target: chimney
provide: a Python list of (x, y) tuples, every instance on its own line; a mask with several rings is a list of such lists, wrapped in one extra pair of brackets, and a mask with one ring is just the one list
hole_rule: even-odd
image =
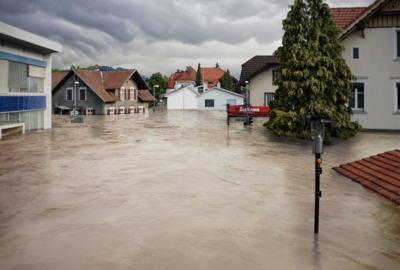
[(95, 72), (96, 71), (99, 71), (99, 65), (97, 63), (94, 67)]

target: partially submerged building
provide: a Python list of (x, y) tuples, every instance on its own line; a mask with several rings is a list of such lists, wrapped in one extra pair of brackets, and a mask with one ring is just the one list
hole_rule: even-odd
[(62, 52), (62, 47), (60, 44), (7, 24), (0, 21), (0, 136), (16, 129), (21, 129), (28, 132), (43, 129), (48, 129), (52, 127), (51, 116), (52, 107), (51, 104), (51, 77), (52, 63), (51, 58), (53, 53)]

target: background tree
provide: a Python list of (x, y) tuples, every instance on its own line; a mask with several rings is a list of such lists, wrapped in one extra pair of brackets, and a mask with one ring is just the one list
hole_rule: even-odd
[(352, 110), (346, 105), (351, 97), (352, 83), (355, 79), (342, 56), (344, 48), (339, 38), (340, 31), (334, 24), (328, 5), (321, 0), (295, 0), (283, 23), (284, 34), (282, 40), (282, 46), (277, 49), (274, 54), (279, 62), (279, 76), (273, 83), (278, 86), (274, 96), (274, 100), (271, 104), (270, 120), (264, 125), (276, 134), (280, 136), (299, 138), (310, 138), (310, 127), (306, 121), (313, 115), (323, 116), (333, 121), (326, 129), (326, 140), (329, 141), (333, 137), (346, 139), (355, 135), (362, 129), (359, 123), (350, 121)]
[(215, 68), (219, 68), (220, 67), (217, 61)]
[(203, 85), (203, 81), (201, 73), (201, 69), (200, 64), (199, 62), (196, 75), (196, 80), (195, 82), (196, 86), (200, 86)]
[(221, 86), (221, 88), (231, 91), (235, 92), (235, 89), (229, 69), (225, 71), (223, 76), (222, 76), (220, 80)]
[[(165, 76), (164, 76), (159, 72), (152, 74), (147, 83), (150, 89), (149, 90), (152, 95), (153, 95), (154, 84), (155, 85), (159, 85), (159, 87), (157, 88), (155, 88), (155, 96), (157, 101), (159, 101), (162, 94), (166, 93), (166, 82), (168, 78)], [(151, 107), (153, 104), (153, 102), (151, 102)]]

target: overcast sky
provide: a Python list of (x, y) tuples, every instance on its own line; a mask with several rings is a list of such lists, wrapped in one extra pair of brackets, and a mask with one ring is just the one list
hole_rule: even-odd
[[(136, 69), (142, 74), (149, 76), (157, 71), (167, 76), (176, 71), (190, 65), (197, 69), (198, 62), (203, 67), (214, 67), (217, 61), (222, 69), (230, 69), (232, 75), (239, 79), (241, 65), (255, 55), (271, 55), (281, 43), (282, 31), (282, 22), (294, 0), (206, 0), (200, 1), (186, 0), (36, 0), (0, 0), (0, 20), (14, 26), (62, 44), (64, 52), (53, 54), (53, 68), (65, 69), (72, 65), (86, 67), (95, 64)], [(366, 6), (372, 4), (375, 0), (326, 0), (331, 7), (343, 7)]]

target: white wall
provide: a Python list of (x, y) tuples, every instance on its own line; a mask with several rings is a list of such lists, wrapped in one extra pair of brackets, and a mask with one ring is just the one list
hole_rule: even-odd
[(167, 109), (170, 110), (196, 110), (197, 108), (197, 100), (196, 98), (197, 94), (188, 88), (184, 88), (182, 89), (177, 91), (169, 94), (167, 97)]
[[(355, 31), (342, 42), (347, 49), (343, 52), (343, 56), (354, 75), (361, 81), (365, 82), (365, 91), (366, 95), (365, 112), (353, 112), (352, 121), (359, 121), (364, 129), (391, 129), (400, 130), (400, 111), (396, 111), (394, 107), (395, 101), (395, 86), (394, 82), (400, 80), (400, 61), (393, 60), (393, 55), (394, 45), (393, 38), (394, 32), (392, 28), (380, 28), (370, 29), (368, 28), (364, 30), (365, 38), (362, 38), (361, 31)], [(352, 47), (360, 47), (360, 60), (351, 60)]]
[(269, 104), (264, 104), (265, 102), (265, 93), (275, 93), (277, 86), (272, 85), (273, 81), (273, 70), (277, 69), (277, 67), (271, 67), (271, 68), (262, 72), (255, 77), (249, 81), (249, 86), (248, 84), (250, 95), (250, 104), (253, 106), (264, 106)]
[[(242, 105), (243, 103), (243, 97), (239, 97), (239, 96), (233, 93), (229, 93), (215, 88), (211, 88), (211, 89), (202, 94), (197, 97), (197, 106), (198, 110), (226, 110), (226, 106), (228, 99), (235, 99), (236, 101), (236, 105)], [(214, 107), (205, 107), (205, 100), (208, 99), (214, 100)]]

